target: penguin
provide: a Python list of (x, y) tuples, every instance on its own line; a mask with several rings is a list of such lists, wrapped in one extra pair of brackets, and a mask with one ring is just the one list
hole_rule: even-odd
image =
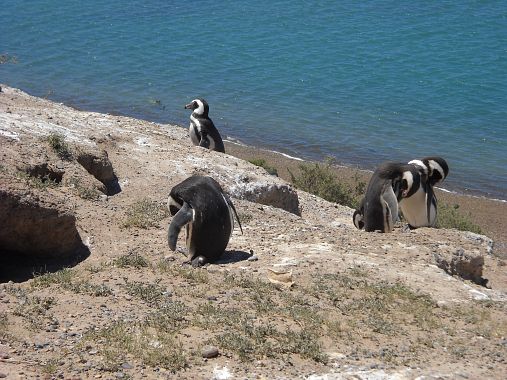
[(168, 200), (168, 207), (173, 218), (168, 229), (168, 245), (171, 250), (175, 252), (177, 239), (182, 227), (186, 226), (186, 244), (191, 265), (197, 267), (216, 260), (220, 257), (225, 250), (233, 231), (235, 215), (242, 233), (242, 227), (233, 203), (223, 191), (220, 185), (212, 178), (207, 176), (193, 175), (172, 188)]
[(196, 98), (190, 104), (185, 105), (185, 109), (189, 109), (193, 111), (190, 117), (190, 123), (189, 132), (191, 140), (194, 145), (203, 147), (212, 150), (225, 153), (225, 149), (223, 141), (213, 122), (208, 116), (209, 110), (209, 105), (203, 98)]
[(403, 198), (412, 196), (419, 187), (420, 183), (420, 176), (418, 171), (414, 166), (401, 163), (387, 162), (380, 165), (373, 174), (370, 180), (364, 197), (361, 201), (358, 208), (354, 213), (353, 218), (354, 225), (359, 229), (364, 229), (368, 232), (379, 231), (386, 233), (390, 232), (394, 229), (394, 225), (398, 218), (398, 202)]
[(408, 223), (408, 228), (413, 229), (421, 227), (435, 227), (437, 216), (437, 199), (433, 187), (443, 181), (447, 176), (449, 172), (449, 168), (447, 162), (442, 157), (427, 157), (410, 161), (409, 164), (415, 167), (419, 172), (421, 180), (419, 187), (413, 195), (403, 198), (399, 204), (401, 212)]

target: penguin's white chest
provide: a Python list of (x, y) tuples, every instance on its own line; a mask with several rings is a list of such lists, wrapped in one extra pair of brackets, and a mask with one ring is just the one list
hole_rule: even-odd
[(199, 120), (192, 116), (191, 115), (190, 120), (191, 120), (189, 128), (189, 132), (190, 138), (193, 144), (195, 145), (199, 145), (200, 141), (201, 126)]
[(432, 204), (430, 208), (430, 214), (428, 219), (427, 206), (427, 195), (425, 191), (420, 187), (417, 192), (410, 197), (409, 198), (405, 198), (400, 201), (400, 208), (404, 216), (407, 221), (411, 226), (415, 227), (434, 226), (436, 219), (436, 211)]

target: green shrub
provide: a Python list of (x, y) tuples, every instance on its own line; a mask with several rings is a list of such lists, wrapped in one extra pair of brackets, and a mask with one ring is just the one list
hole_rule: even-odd
[(72, 154), (68, 145), (65, 140), (65, 136), (58, 133), (52, 133), (47, 137), (47, 141), (50, 146), (55, 153), (62, 159), (70, 160), (72, 158)]
[(267, 163), (265, 159), (259, 158), (254, 158), (247, 161), (255, 165), (263, 168), (271, 175), (279, 176), (278, 175), (277, 169), (271, 166)]
[[(296, 187), (300, 189), (316, 195), (326, 200), (354, 208), (357, 206), (358, 202), (356, 198), (356, 190), (352, 189), (346, 185), (338, 183), (336, 177), (331, 168), (331, 163), (327, 162), (323, 164), (315, 163), (307, 163), (299, 165), (300, 173), (296, 176), (289, 170), (292, 182)], [(359, 189), (361, 185), (355, 186)]]
[(438, 213), (436, 227), (439, 228), (454, 228), (458, 230), (465, 231), (470, 231), (476, 233), (482, 233), (481, 228), (470, 220), (470, 214), (464, 215), (458, 211), (459, 205), (456, 204), (452, 205), (444, 204), (440, 204), (438, 208)]

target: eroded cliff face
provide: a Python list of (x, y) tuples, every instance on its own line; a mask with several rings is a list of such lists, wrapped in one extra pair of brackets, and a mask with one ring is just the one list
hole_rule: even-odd
[[(505, 348), (505, 306), (506, 274), (496, 270), (499, 264), (491, 254), (492, 241), (485, 236), (456, 231), (424, 228), (409, 232), (396, 228), (392, 234), (368, 233), (354, 229), (351, 209), (297, 190), (289, 184), (238, 158), (192, 146), (185, 129), (117, 116), (79, 111), (3, 86), (0, 95), (0, 159), (1, 254), (8, 252), (36, 253), (43, 257), (78, 252), (84, 244), (87, 253), (68, 265), (69, 269), (19, 283), (2, 285), (5, 327), (1, 349), (14, 359), (8, 368), (9, 373), (39, 374), (50, 359), (62, 362), (55, 372), (88, 378), (141, 372), (150, 378), (176, 372), (179, 378), (245, 377), (253, 373), (270, 378), (275, 372), (282, 378), (330, 376), (399, 376), (403, 378), (440, 374), (450, 378), (460, 371), (471, 376), (497, 377), (505, 372), (507, 363), (488, 354)], [(194, 173), (214, 177), (232, 198), (243, 222), (243, 235), (236, 229), (220, 262), (195, 270), (181, 267), (185, 257), (167, 248), (167, 226), (171, 219), (163, 210), (170, 188)], [(20, 307), (29, 315), (34, 297), (52, 299), (45, 312), (27, 322)], [(153, 321), (169, 317), (171, 343), (180, 348), (176, 356), (160, 357), (169, 345), (169, 332)], [(219, 348), (219, 358), (201, 359), (198, 348), (207, 342)], [(463, 305), (474, 310), (473, 329), (459, 319)], [(58, 134), (67, 145), (68, 155), (58, 151), (47, 138)], [(113, 334), (120, 330), (134, 342), (124, 348)], [(447, 347), (468, 352), (465, 362)], [(146, 356), (156, 347), (159, 355), (155, 361)], [(67, 357), (57, 356), (61, 344), (66, 347)], [(109, 362), (111, 350), (122, 359)], [(474, 329), (487, 329), (479, 340)], [(180, 235), (179, 246), (184, 246), (184, 233)], [(27, 323), (35, 329), (17, 328)], [(482, 287), (488, 278), (491, 288)]]

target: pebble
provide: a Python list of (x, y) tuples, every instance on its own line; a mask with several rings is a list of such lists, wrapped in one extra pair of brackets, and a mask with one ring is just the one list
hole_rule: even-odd
[(213, 346), (204, 346), (201, 352), (203, 358), (214, 358), (218, 356), (219, 355), (219, 351), (217, 347)]
[(126, 375), (122, 372), (118, 372), (115, 374), (116, 378), (124, 378), (125, 376)]
[(215, 296), (209, 296), (208, 295), (207, 300), (212, 301), (217, 301), (217, 297)]
[(0, 372), (0, 378), (7, 378), (7, 374)]
[(124, 363), (121, 365), (122, 369), (131, 369), (134, 367), (130, 364), (128, 363)]
[(257, 255), (253, 255), (249, 257), (248, 256), (247, 261), (258, 261), (258, 257)]

